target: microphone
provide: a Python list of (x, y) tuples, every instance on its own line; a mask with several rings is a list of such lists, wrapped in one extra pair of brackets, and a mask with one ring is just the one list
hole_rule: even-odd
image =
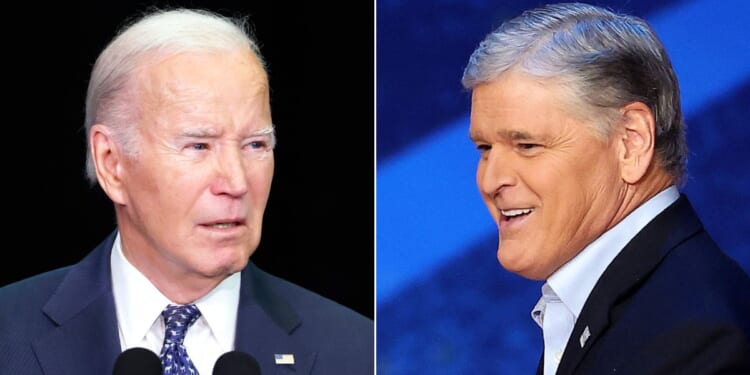
[(261, 373), (259, 365), (256, 359), (249, 354), (237, 351), (230, 351), (221, 355), (216, 362), (213, 369), (213, 375), (260, 375)]
[(140, 347), (133, 347), (122, 352), (117, 358), (114, 366), (113, 375), (163, 375), (163, 371), (161, 362), (158, 356), (150, 350)]

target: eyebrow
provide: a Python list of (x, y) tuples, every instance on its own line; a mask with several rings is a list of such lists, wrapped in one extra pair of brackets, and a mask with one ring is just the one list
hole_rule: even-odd
[[(189, 138), (209, 138), (216, 137), (220, 134), (215, 128), (208, 126), (201, 126), (193, 128), (186, 129), (181, 136)], [(262, 128), (256, 130), (249, 134), (250, 137), (255, 136), (265, 136), (269, 135), (274, 136), (275, 130), (273, 123)]]
[(535, 138), (531, 133), (521, 131), (517, 131), (511, 130), (512, 131), (507, 131), (503, 132), (505, 136), (515, 141), (518, 140), (527, 140)]
[[(526, 140), (534, 139), (539, 137), (527, 132), (515, 130), (501, 130), (494, 133), (503, 138), (509, 139), (513, 141)], [(475, 142), (479, 139), (484, 138), (480, 132), (471, 132), (469, 135), (470, 139)]]
[(275, 128), (273, 124), (271, 124), (263, 128), (257, 130), (251, 133), (251, 136), (272, 135), (275, 133)]

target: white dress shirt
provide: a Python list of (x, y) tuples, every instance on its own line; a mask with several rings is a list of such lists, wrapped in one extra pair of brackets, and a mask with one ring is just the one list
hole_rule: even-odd
[[(670, 186), (642, 204), (612, 228), (584, 248), (579, 254), (562, 266), (549, 277), (542, 287), (542, 295), (530, 315), (543, 330), (545, 350), (544, 361), (544, 375), (553, 375), (556, 371), (573, 328), (586, 300), (600, 277), (612, 261), (636, 234), (666, 208), (679, 198), (679, 190), (674, 186)], [(576, 341), (585, 344), (586, 337)]]
[[(121, 242), (119, 232), (115, 239), (111, 256), (112, 281), (121, 347), (123, 351), (135, 347), (141, 347), (149, 349), (158, 355), (163, 345), (165, 326), (160, 312), (170, 303), (175, 304), (166, 297), (138, 270), (125, 258), (121, 248)], [(207, 375), (212, 373), (214, 364), (220, 355), (234, 349), (235, 330), (239, 300), (240, 273), (236, 273), (223, 281), (208, 294), (194, 302), (202, 314), (187, 331), (184, 344), (189, 355), (199, 373)]]

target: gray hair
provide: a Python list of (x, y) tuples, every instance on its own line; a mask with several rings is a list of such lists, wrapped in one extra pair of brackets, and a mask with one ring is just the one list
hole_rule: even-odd
[(600, 135), (607, 136), (618, 122), (620, 107), (636, 101), (646, 104), (654, 114), (656, 131), (655, 150), (659, 163), (676, 181), (684, 177), (687, 158), (687, 149), (678, 82), (670, 60), (660, 40), (646, 21), (634, 16), (619, 14), (592, 5), (577, 3), (562, 3), (548, 5), (524, 12), (519, 16), (504, 23), (488, 35), (473, 52), (463, 73), (462, 84), (469, 91), (480, 84), (489, 82), (512, 69), (540, 79), (547, 79), (563, 85), (584, 116), (589, 119), (604, 119), (594, 124)]
[(207, 52), (234, 51), (248, 49), (255, 53), (265, 70), (265, 63), (258, 46), (250, 32), (247, 18), (230, 18), (206, 10), (177, 8), (169, 10), (163, 9), (149, 12), (124, 27), (99, 55), (93, 67), (87, 91), (85, 123), (87, 145), (86, 168), (86, 177), (92, 185), (96, 184), (97, 179), (89, 144), (89, 133), (93, 124), (102, 123), (113, 129), (116, 141), (120, 143), (127, 154), (133, 156), (137, 154), (135, 125), (139, 122), (141, 112), (137, 102), (132, 80), (134, 73), (146, 59), (166, 57), (185, 52)]

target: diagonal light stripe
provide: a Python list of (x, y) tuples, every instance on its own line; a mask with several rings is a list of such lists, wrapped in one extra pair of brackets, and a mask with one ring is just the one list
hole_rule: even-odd
[(651, 17), (647, 17), (660, 37), (672, 60), (680, 83), (683, 107), (686, 117), (693, 115), (725, 93), (733, 90), (750, 78), (750, 43), (748, 39), (750, 23), (750, 1), (742, 0), (714, 1), (703, 0), (682, 3), (678, 6), (664, 9)]
[(473, 178), (477, 156), (468, 137), (468, 118), (462, 118), (410, 148), (408, 154), (401, 157), (391, 158), (389, 163), (379, 166), (377, 176), (377, 302), (384, 301), (404, 283), (435, 266), (472, 240), (484, 234), (494, 225), (481, 200)]
[[(377, 167), (377, 304), (385, 303), (405, 285), (417, 281), (473, 243), (496, 233), (496, 229), (480, 199), (474, 180), (474, 172), (477, 155), (468, 139), (468, 114), (425, 138), (388, 162)], [(745, 38), (750, 22), (750, 1), (737, 0), (725, 1), (698, 0), (680, 3), (647, 17), (662, 39), (671, 57), (680, 81), (685, 114), (689, 117), (722, 95), (750, 78), (750, 45)], [(494, 259), (494, 249), (488, 249), (488, 259)]]

